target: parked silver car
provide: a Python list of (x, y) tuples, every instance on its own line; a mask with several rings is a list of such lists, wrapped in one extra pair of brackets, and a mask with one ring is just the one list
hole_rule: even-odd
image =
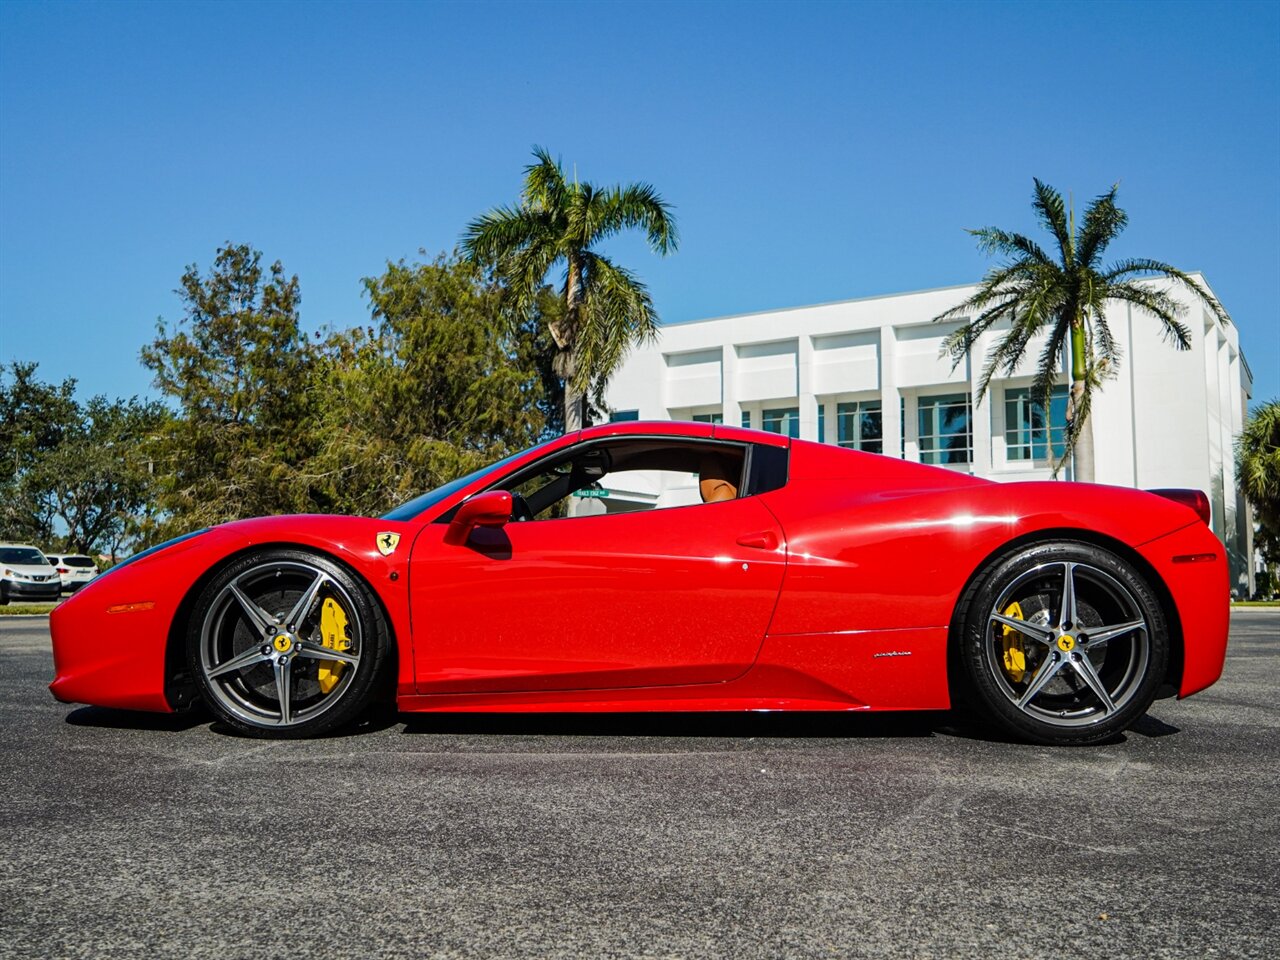
[(60, 576), (44, 555), (34, 546), (19, 544), (0, 544), (0, 606), (15, 600), (47, 601), (60, 599), (62, 586)]
[(98, 570), (94, 561), (89, 556), (72, 554), (46, 554), (47, 559), (59, 575), (63, 592), (74, 592), (98, 575)]

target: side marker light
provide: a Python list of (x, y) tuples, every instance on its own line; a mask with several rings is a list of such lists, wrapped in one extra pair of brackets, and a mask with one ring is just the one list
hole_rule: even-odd
[(153, 609), (155, 605), (154, 601), (126, 603), (114, 605), (107, 608), (106, 613), (111, 614), (134, 612), (138, 612)]

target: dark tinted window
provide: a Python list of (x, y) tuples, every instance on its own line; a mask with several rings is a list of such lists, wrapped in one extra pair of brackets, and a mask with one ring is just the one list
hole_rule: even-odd
[(787, 448), (763, 445), (752, 445), (748, 468), (748, 495), (755, 495), (778, 489), (786, 485), (788, 474), (789, 452)]
[(68, 567), (89, 568), (97, 566), (90, 558), (82, 556), (69, 556), (62, 559), (62, 563)]
[(33, 548), (13, 547), (0, 547), (0, 563), (8, 563), (18, 565), (47, 565), (47, 561), (43, 554)]

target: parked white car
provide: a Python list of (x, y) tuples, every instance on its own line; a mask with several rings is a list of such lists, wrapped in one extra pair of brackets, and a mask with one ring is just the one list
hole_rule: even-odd
[(94, 561), (89, 556), (70, 554), (46, 554), (47, 558), (60, 577), (62, 592), (74, 592), (98, 576), (98, 570)]
[(44, 555), (34, 546), (19, 544), (0, 544), (0, 605), (8, 604), (10, 600), (23, 601), (55, 601), (59, 599), (62, 587), (60, 576)]

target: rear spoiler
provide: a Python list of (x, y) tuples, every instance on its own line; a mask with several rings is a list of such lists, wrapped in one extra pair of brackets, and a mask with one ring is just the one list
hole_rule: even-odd
[(1168, 489), (1152, 489), (1147, 492), (1163, 497), (1188, 507), (1195, 511), (1206, 526), (1211, 525), (1211, 508), (1209, 499), (1206, 494), (1199, 490), (1193, 489), (1188, 489), (1166, 488)]

